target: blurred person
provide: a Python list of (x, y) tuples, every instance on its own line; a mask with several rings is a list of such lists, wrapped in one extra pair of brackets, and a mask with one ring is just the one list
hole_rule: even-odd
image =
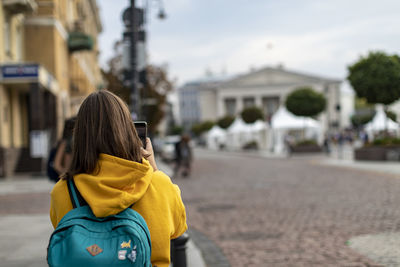
[(175, 160), (174, 177), (179, 177), (179, 173), (182, 168), (182, 176), (185, 178), (190, 176), (192, 157), (192, 151), (190, 145), (190, 137), (187, 135), (182, 135), (180, 141), (175, 144)]
[(74, 131), (72, 161), (68, 171), (54, 187), (51, 194), (50, 218), (55, 229), (61, 220), (73, 207), (69, 197), (68, 181), (72, 179), (81, 195), (92, 211), (95, 216), (101, 218), (117, 214), (127, 209), (131, 208), (139, 213), (146, 222), (150, 233), (152, 250), (151, 257), (151, 266), (166, 267), (170, 265), (170, 240), (181, 236), (187, 229), (185, 208), (183, 204), (178, 186), (172, 183), (170, 177), (158, 170), (155, 160), (151, 141), (147, 137), (145, 149), (143, 148), (126, 104), (118, 97), (109, 91), (101, 90), (88, 96), (80, 107), (77, 117)]
[(55, 147), (50, 151), (47, 164), (47, 172), (49, 179), (55, 182), (59, 181), (59, 176), (67, 171), (71, 163), (72, 155), (72, 140), (73, 130), (76, 118), (77, 117), (73, 117), (66, 120), (64, 124), (63, 134), (61, 139), (57, 143)]
[(294, 144), (294, 142), (293, 137), (289, 134), (285, 134), (284, 139), (284, 143), (287, 157), (290, 157), (292, 153), (292, 148)]
[(56, 171), (60, 174), (66, 173), (69, 168), (72, 160), (72, 141), (73, 131), (76, 119), (76, 116), (65, 121), (62, 139), (61, 140), (57, 149), (57, 150), (54, 161), (54, 167)]
[(328, 135), (325, 135), (324, 137), (323, 144), (323, 148), (325, 152), (325, 153), (329, 155), (331, 151), (330, 144), (330, 139)]

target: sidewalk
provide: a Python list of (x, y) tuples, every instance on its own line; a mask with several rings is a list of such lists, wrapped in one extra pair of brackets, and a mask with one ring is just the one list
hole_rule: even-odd
[[(190, 267), (206, 267), (206, 265), (201, 252), (193, 241), (192, 238), (190, 238), (187, 245), (187, 266)], [(173, 170), (166, 164), (160, 159), (157, 159), (157, 167), (162, 171), (168, 175), (171, 178), (173, 174)]]
[(345, 168), (349, 168), (363, 171), (367, 171), (387, 174), (396, 176), (400, 174), (400, 162), (390, 161), (355, 161), (353, 148), (349, 146), (344, 146), (339, 152), (338, 149), (333, 149), (329, 157), (325, 157), (318, 159), (313, 160), (313, 163), (317, 164), (333, 166)]
[[(388, 174), (393, 175), (400, 175), (400, 162), (391, 162), (369, 161), (355, 161), (353, 158), (353, 149), (349, 146), (344, 146), (340, 152), (334, 148), (329, 156), (324, 153), (298, 154), (294, 154), (289, 157), (291, 159), (305, 159), (309, 160), (314, 164), (324, 165), (361, 170)], [(258, 157), (270, 159), (286, 159), (288, 158), (286, 154), (276, 154), (266, 151), (221, 151), (209, 150), (202, 148), (195, 148), (199, 151), (209, 151), (214, 152), (216, 156), (222, 153), (227, 155), (244, 157)]]
[[(16, 214), (16, 212), (11, 212), (14, 214), (9, 214), (3, 211), (0, 217), (0, 266), (14, 267), (21, 266), (32, 267), (47, 266), (46, 258), (48, 241), (53, 230), (46, 207), (38, 213), (32, 214)], [(43, 195), (46, 199), (54, 185), (45, 177), (15, 177), (4, 180), (0, 180), (0, 198), (7, 199), (13, 199), (12, 201), (18, 201), (18, 197), (36, 195)], [(187, 267), (206, 267), (200, 251), (191, 239), (187, 246)], [(160, 169), (167, 173), (171, 171), (169, 167), (161, 163), (159, 165)]]

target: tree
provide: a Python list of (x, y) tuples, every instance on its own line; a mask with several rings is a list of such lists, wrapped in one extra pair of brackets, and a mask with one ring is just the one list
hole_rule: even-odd
[(370, 52), (367, 57), (361, 57), (355, 64), (348, 66), (349, 74), (347, 78), (354, 89), (358, 97), (362, 97), (366, 99), (368, 103), (375, 104), (383, 104), (386, 106), (394, 102), (400, 98), (400, 61), (398, 55), (388, 55), (383, 52)]
[(368, 113), (366, 114), (355, 114), (351, 116), (351, 120), (352, 124), (355, 128), (358, 128), (368, 123), (373, 119), (374, 115), (374, 113)]
[[(367, 57), (361, 57), (355, 64), (348, 66), (349, 74), (347, 78), (359, 97), (364, 97), (368, 103), (375, 104), (383, 104), (386, 112), (387, 112), (387, 106), (400, 98), (400, 58), (396, 55), (388, 55), (383, 52), (378, 51), (376, 52), (370, 52)], [(387, 120), (386, 122), (386, 130), (387, 128)]]
[[(146, 69), (147, 79), (147, 83), (139, 89), (141, 106), (141, 114), (148, 124), (148, 132), (151, 134), (155, 133), (158, 126), (166, 114), (167, 96), (173, 89), (173, 83), (168, 77), (166, 69), (164, 67), (149, 65)], [(102, 71), (107, 84), (107, 89), (118, 95), (129, 105), (130, 101), (131, 88), (124, 85), (123, 80), (123, 71), (121, 63), (122, 53), (120, 48), (121, 42), (116, 42), (114, 49), (115, 56), (109, 60), (109, 71)]]
[(258, 120), (263, 120), (263, 114), (262, 110), (254, 106), (255, 107), (250, 107), (246, 108), (241, 112), (241, 116), (245, 123), (251, 124)]
[(125, 87), (118, 75), (114, 73), (111, 69), (107, 71), (106, 72), (103, 68), (102, 70), (102, 74), (107, 84), (106, 89), (112, 92), (117, 95), (122, 99), (128, 104), (129, 104), (130, 100), (130, 89), (127, 87)]
[(184, 130), (182, 126), (175, 126), (171, 128), (171, 132), (169, 132), (173, 135), (182, 135), (183, 131)]
[(168, 78), (165, 68), (151, 65), (147, 67), (147, 83), (141, 90), (142, 111), (142, 115), (146, 118), (150, 132), (155, 132), (159, 124), (162, 120), (166, 113), (165, 109), (167, 102), (167, 96), (173, 89), (173, 84)]
[(217, 125), (223, 129), (227, 129), (233, 122), (236, 119), (232, 116), (228, 115), (226, 116), (221, 118), (217, 121)]
[(211, 129), (215, 124), (214, 122), (210, 121), (203, 121), (205, 122), (198, 123), (193, 125), (191, 130), (196, 136), (200, 136), (203, 133)]
[(395, 122), (397, 122), (397, 114), (392, 111), (388, 110), (386, 112), (387, 117), (394, 121)]
[(326, 100), (322, 93), (315, 92), (311, 87), (301, 87), (289, 94), (287, 98), (285, 103), (287, 110), (294, 114), (298, 116), (312, 117), (317, 115), (325, 109), (326, 105)]

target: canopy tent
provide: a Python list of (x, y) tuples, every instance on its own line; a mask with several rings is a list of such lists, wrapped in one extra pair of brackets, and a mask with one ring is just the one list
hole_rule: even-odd
[(260, 148), (267, 148), (267, 136), (266, 138), (268, 126), (265, 122), (260, 120), (255, 122), (251, 124), (247, 124), (240, 118), (236, 118), (235, 120), (227, 130), (227, 148), (240, 149), (245, 145), (250, 142), (256, 142)]
[(227, 145), (231, 148), (236, 149), (240, 149), (246, 141), (251, 134), (251, 127), (244, 122), (241, 118), (236, 118), (234, 122), (228, 127), (227, 132)]
[(319, 129), (321, 127), (319, 122), (311, 118), (297, 116), (289, 112), (286, 108), (282, 106), (276, 112), (272, 117), (271, 120), (271, 127), (274, 129), (298, 129), (311, 128), (315, 128)]
[(251, 126), (247, 124), (240, 118), (236, 118), (232, 124), (228, 127), (227, 132), (230, 133), (246, 133), (251, 132)]
[(207, 136), (206, 143), (207, 141), (207, 147), (211, 149), (218, 149), (222, 147), (220, 146), (225, 146), (226, 144), (226, 130), (223, 129), (216, 125), (211, 129), (208, 131)]
[(265, 122), (260, 120), (257, 120), (257, 121), (250, 125), (252, 133), (253, 132), (257, 132), (267, 129), (267, 126)]
[(399, 123), (393, 121), (392, 119), (388, 118), (382, 106), (378, 106), (374, 117), (371, 122), (367, 123), (365, 126), (365, 130), (368, 132), (377, 132), (386, 130), (386, 129), (390, 131), (395, 131), (399, 130)]
[(271, 145), (271, 149), (276, 153), (281, 153), (285, 151), (285, 137), (289, 135), (289, 131), (294, 130), (304, 130), (304, 137), (307, 139), (314, 139), (319, 142), (322, 138), (322, 128), (320, 122), (312, 118), (304, 117), (297, 116), (289, 112), (285, 107), (281, 106), (271, 118), (271, 126), (273, 131), (273, 135)]

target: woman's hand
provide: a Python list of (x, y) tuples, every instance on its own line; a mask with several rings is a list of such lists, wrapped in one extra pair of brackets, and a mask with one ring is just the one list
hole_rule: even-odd
[(155, 160), (154, 153), (152, 145), (150, 138), (147, 137), (146, 140), (146, 148), (141, 148), (142, 155), (145, 159), (149, 161), (150, 165), (153, 167), (154, 171), (157, 171), (158, 169)]

